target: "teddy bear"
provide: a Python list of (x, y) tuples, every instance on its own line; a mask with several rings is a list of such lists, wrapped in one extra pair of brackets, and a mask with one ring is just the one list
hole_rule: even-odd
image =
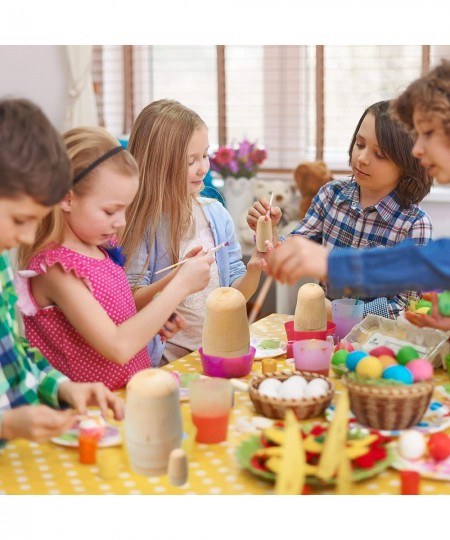
[(314, 197), (322, 186), (332, 179), (332, 175), (326, 164), (322, 161), (318, 161), (314, 162), (301, 162), (296, 168), (293, 173), (294, 179), (300, 193), (299, 214), (299, 220), (303, 219), (311, 204)]
[[(253, 185), (253, 192), (254, 200), (257, 200), (264, 196), (269, 200), (272, 192), (273, 194), (272, 205), (277, 206), (281, 209), (283, 214), (277, 230), (282, 234), (287, 234), (292, 231), (299, 222), (298, 213), (298, 202), (295, 200), (298, 199), (297, 189), (295, 185), (286, 180), (269, 180), (257, 179)], [(247, 212), (240, 218), (237, 232), (243, 251), (247, 252), (254, 248), (254, 231), (247, 225)]]

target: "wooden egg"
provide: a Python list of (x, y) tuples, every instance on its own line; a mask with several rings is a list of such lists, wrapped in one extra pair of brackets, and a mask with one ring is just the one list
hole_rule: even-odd
[(302, 332), (310, 331), (323, 331), (327, 329), (327, 315), (324, 291), (320, 285), (313, 283), (307, 283), (299, 288), (297, 302), (294, 317), (294, 330)]
[(250, 335), (245, 298), (241, 292), (236, 289), (229, 287), (221, 287), (212, 291), (208, 296), (206, 302), (206, 309), (205, 320), (203, 328), (202, 345), (204, 353), (211, 356), (228, 357), (236, 357), (248, 354), (250, 343)]

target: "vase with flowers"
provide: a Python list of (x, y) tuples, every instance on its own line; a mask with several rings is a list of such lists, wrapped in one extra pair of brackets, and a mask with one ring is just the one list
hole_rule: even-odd
[(241, 141), (229, 146), (220, 146), (210, 157), (210, 164), (211, 170), (221, 176), (224, 180), (224, 195), (226, 202), (227, 208), (231, 215), (236, 227), (242, 215), (253, 202), (253, 180), (261, 165), (267, 157), (267, 153), (265, 148), (258, 146), (256, 142), (251, 142), (246, 138)]

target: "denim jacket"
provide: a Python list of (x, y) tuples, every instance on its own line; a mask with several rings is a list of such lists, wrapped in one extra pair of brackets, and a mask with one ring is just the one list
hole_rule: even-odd
[(441, 288), (450, 290), (450, 238), (444, 238), (431, 241), (425, 246), (416, 246), (412, 240), (407, 240), (389, 249), (381, 248), (375, 248), (362, 250), (345, 248), (331, 251), (328, 260), (328, 281), (334, 290), (349, 296), (388, 294), (395, 293), (405, 288), (428, 290)]
[[(220, 202), (211, 199), (199, 198), (211, 229), (215, 245), (225, 242), (229, 242), (228, 246), (216, 252), (216, 259), (221, 287), (230, 287), (236, 279), (243, 276), (246, 272), (246, 268), (242, 260), (242, 251), (237, 238), (233, 221), (229, 213)], [(157, 230), (156, 237), (151, 249), (151, 253), (147, 268), (138, 283), (142, 286), (146, 286), (164, 277), (166, 273), (155, 275), (157, 271), (168, 266), (173, 263), (169, 251), (168, 227), (164, 226), (164, 218)], [(132, 287), (137, 283), (142, 269), (148, 256), (150, 240), (150, 230), (148, 229), (136, 255), (131, 261), (127, 271), (128, 280)], [(165, 346), (156, 335), (148, 345), (153, 367), (158, 367)]]

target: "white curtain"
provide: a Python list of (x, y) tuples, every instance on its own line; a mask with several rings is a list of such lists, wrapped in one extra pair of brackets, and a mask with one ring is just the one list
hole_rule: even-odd
[(92, 55), (93, 47), (90, 45), (69, 45), (65, 47), (68, 61), (70, 78), (69, 81), (68, 100), (65, 123), (65, 130), (81, 126), (98, 126), (98, 116), (93, 85), (92, 70)]

